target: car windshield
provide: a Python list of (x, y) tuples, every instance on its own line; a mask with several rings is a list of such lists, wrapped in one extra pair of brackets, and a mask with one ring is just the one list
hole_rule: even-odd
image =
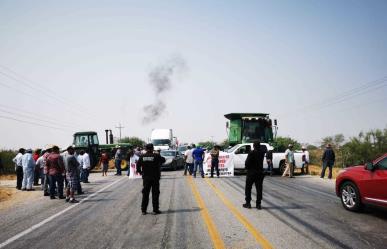
[(231, 153), (235, 151), (239, 146), (240, 145), (236, 145), (227, 150), (228, 153)]
[(185, 147), (180, 147), (178, 148), (179, 152), (181, 152), (187, 150), (187, 147), (183, 146)]
[(153, 141), (152, 139), (152, 144), (155, 146), (168, 146), (170, 144), (170, 140), (168, 139), (154, 139)]
[(165, 156), (169, 157), (174, 156), (176, 155), (176, 151), (162, 151), (160, 152), (161, 156)]

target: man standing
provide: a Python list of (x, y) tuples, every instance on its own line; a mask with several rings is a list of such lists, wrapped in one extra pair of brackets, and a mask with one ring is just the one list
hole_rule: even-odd
[(35, 167), (36, 165), (32, 155), (32, 149), (27, 149), (25, 154), (22, 157), (23, 176), (22, 189), (23, 191), (27, 190), (28, 191), (33, 191), (36, 189), (32, 189), (32, 187), (34, 179), (34, 175)]
[(284, 177), (288, 174), (289, 174), (289, 178), (293, 178), (294, 166), (294, 156), (293, 145), (289, 143), (288, 148), (285, 152), (285, 158), (286, 168), (282, 176), (283, 177)]
[(78, 187), (78, 183), (79, 179), (78, 170), (79, 164), (75, 156), (74, 155), (75, 151), (73, 147), (70, 145), (67, 149), (67, 153), (63, 155), (64, 165), (65, 167), (67, 184), (66, 191), (66, 202), (74, 203), (78, 203), (78, 201), (74, 199), (74, 194)]
[(15, 169), (17, 176), (17, 183), (16, 188), (19, 190), (21, 190), (22, 186), (23, 176), (22, 157), (25, 152), (25, 149), (20, 147), (19, 152), (13, 159), (14, 164), (15, 162)]
[(255, 185), (257, 194), (256, 205), (256, 209), (261, 209), (262, 192), (263, 178), (264, 180), (263, 163), (264, 157), (267, 150), (266, 146), (261, 146), (259, 142), (255, 142), (253, 146), (255, 148), (249, 153), (245, 162), (245, 167), (247, 171), (246, 180), (245, 193), (245, 197), (246, 203), (242, 205), (245, 208), (251, 208), (251, 190), (254, 183)]
[(117, 146), (117, 150), (115, 154), (115, 164), (116, 170), (117, 170), (115, 175), (121, 175), (122, 173), (121, 174), (121, 169), (122, 155), (120, 146)]
[(193, 160), (192, 149), (191, 151), (191, 146), (188, 146), (186, 151), (184, 153), (185, 166), (184, 175), (187, 175), (187, 170), (189, 173), (189, 175), (192, 175)]
[(137, 165), (137, 171), (141, 174), (143, 179), (142, 202), (141, 206), (142, 214), (145, 215), (147, 214), (147, 206), (148, 206), (150, 190), (152, 190), (152, 196), (153, 214), (160, 214), (159, 205), (159, 196), (160, 192), (159, 187), (159, 182), (161, 174), (161, 165), (165, 162), (165, 158), (160, 156), (160, 155), (153, 152), (153, 144), (146, 144), (146, 153), (140, 156)]
[(215, 145), (213, 149), (212, 149), (210, 153), (211, 155), (211, 178), (213, 178), (214, 168), (215, 168), (218, 179), (220, 175), (219, 172), (219, 159), (220, 147), (216, 145)]
[[(40, 185), (37, 183), (39, 182), (40, 174), (40, 170), (39, 166), (36, 165), (34, 171), (34, 186)], [(34, 153), (33, 154), (33, 158), (35, 162), (35, 165), (37, 161), (40, 156), (42, 150), (40, 149), (35, 149)]]
[(307, 174), (309, 173), (308, 169), (309, 161), (309, 152), (307, 151), (305, 146), (302, 146), (302, 165), (301, 172), (302, 174), (306, 173)]
[(326, 169), (328, 166), (329, 170), (329, 173), (328, 178), (331, 179), (332, 177), (332, 168), (334, 164), (335, 160), (335, 154), (333, 150), (332, 149), (331, 144), (329, 144), (327, 145), (322, 157), (323, 167), (320, 178), (324, 178)]
[(83, 180), (82, 178), (83, 183), (89, 183), (88, 179), (89, 173), (91, 167), (89, 154), (87, 152), (83, 151), (83, 155), (81, 152), (82, 158), (82, 170)]
[(109, 157), (107, 152), (105, 151), (107, 150), (102, 150), (101, 157), (99, 163), (101, 165), (102, 169), (102, 176), (107, 176), (108, 167), (109, 161)]
[(194, 165), (194, 168), (193, 175), (195, 179), (196, 177), (197, 168), (199, 167), (199, 168), (202, 178), (204, 178), (203, 164), (204, 156), (204, 151), (199, 145), (197, 148), (193, 150)]
[(55, 187), (57, 183), (58, 185), (58, 194), (60, 199), (65, 199), (64, 195), (63, 194), (63, 184), (64, 166), (63, 159), (60, 155), (59, 152), (59, 147), (55, 146), (53, 146), (52, 151), (48, 156), (46, 162), (47, 171), (49, 182), (50, 198), (52, 199), (56, 199), (55, 196)]

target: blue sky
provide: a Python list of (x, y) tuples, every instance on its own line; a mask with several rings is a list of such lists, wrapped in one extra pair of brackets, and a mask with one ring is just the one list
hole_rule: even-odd
[[(364, 84), (387, 76), (387, 1), (381, 1), (123, 1), (0, 1), (0, 108), (0, 115), (60, 128), (54, 129), (1, 118), (1, 148), (36, 147), (52, 142), (63, 146), (71, 143), (72, 132), (83, 130), (98, 130), (102, 141), (104, 128), (112, 128), (117, 136), (119, 131), (113, 128), (120, 122), (124, 125), (123, 135), (148, 138), (152, 128), (173, 128), (180, 141), (191, 142), (213, 139), (221, 142), (226, 136), (224, 114), (232, 112), (266, 112), (279, 121), (279, 135), (294, 137), (302, 142), (317, 143), (322, 137), (342, 133), (348, 137), (356, 135), (362, 130), (387, 127), (387, 87), (385, 82), (371, 84), (357, 95), (330, 104), (329, 100)], [(162, 96), (168, 108), (160, 119), (150, 125), (143, 125), (141, 121), (143, 106), (155, 102), (155, 96), (148, 80), (148, 74), (153, 68), (176, 56), (185, 59), (187, 70), (173, 79), (173, 88)], [(19, 77), (28, 78), (28, 84), (22, 84)], [(18, 73), (11, 78), (3, 74), (12, 74), (8, 69)], [(35, 120), (26, 118), (33, 113)], [(324, 109), (319, 103), (329, 104)]]

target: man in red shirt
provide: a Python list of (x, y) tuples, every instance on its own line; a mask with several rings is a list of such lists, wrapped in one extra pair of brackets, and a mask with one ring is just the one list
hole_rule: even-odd
[(57, 183), (58, 185), (58, 194), (60, 199), (65, 199), (64, 195), (63, 194), (64, 172), (65, 174), (63, 159), (60, 155), (59, 152), (59, 147), (57, 146), (53, 146), (52, 151), (47, 157), (46, 165), (49, 182), (50, 197), (51, 199), (55, 199), (55, 187)]
[(109, 159), (108, 152), (107, 154), (105, 150), (102, 150), (101, 158), (100, 159), (99, 163), (101, 164), (102, 170), (102, 176), (107, 176), (108, 167)]

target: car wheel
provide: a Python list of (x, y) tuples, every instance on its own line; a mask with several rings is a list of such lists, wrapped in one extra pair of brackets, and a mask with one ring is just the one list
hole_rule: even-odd
[(357, 187), (353, 182), (347, 181), (342, 184), (340, 189), (341, 201), (345, 209), (352, 211), (357, 211), (361, 210), (362, 206), (360, 195), (359, 191)]
[(177, 162), (175, 162), (177, 161), (173, 162), (173, 166), (172, 167), (175, 172), (177, 169)]

